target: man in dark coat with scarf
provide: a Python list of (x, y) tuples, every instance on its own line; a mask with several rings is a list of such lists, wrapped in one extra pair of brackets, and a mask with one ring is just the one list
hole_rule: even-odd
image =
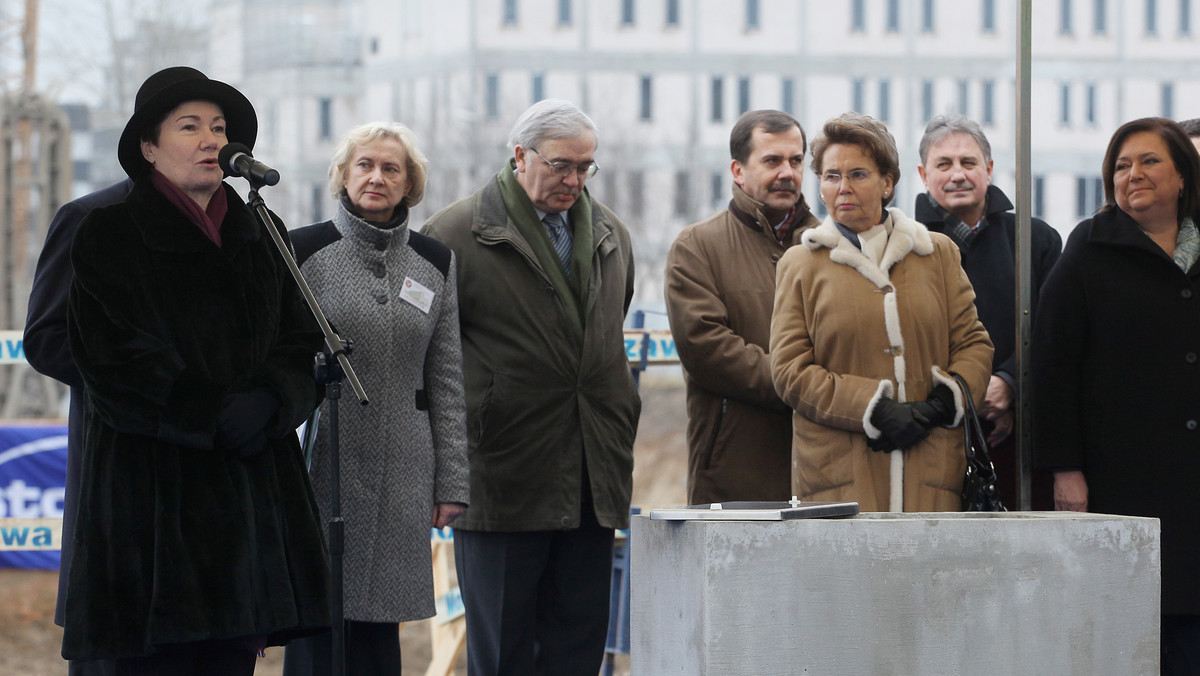
[[(1016, 508), (1016, 469), (1013, 407), (1016, 402), (1016, 240), (1014, 207), (1001, 190), (991, 184), (993, 164), (989, 142), (978, 124), (960, 114), (936, 116), (928, 125), (918, 147), (921, 161), (918, 171), (929, 192), (917, 195), (914, 216), (930, 230), (948, 235), (960, 248), (963, 268), (975, 290), (978, 315), (995, 346), (992, 374), (979, 410), (988, 438), (1002, 501), (1008, 508)], [(1031, 294), (1034, 304), (1048, 274), (1063, 249), (1060, 235), (1042, 219), (1031, 219), (1032, 283)], [(1032, 508), (1038, 510), (1053, 510), (1050, 475), (1039, 471), (1034, 474)]]
[(596, 127), (590, 118), (568, 101), (545, 100), (535, 104), (516, 121), (508, 142), (515, 155), (481, 190), (432, 216), (424, 231), (448, 245), (456, 256), (468, 423), (471, 505), (455, 525), (455, 561), (466, 612), (469, 672), (474, 676), (503, 673), (596, 675), (602, 662), (607, 631), (614, 529), (628, 527), (632, 480), (632, 446), (641, 405), (624, 350), (622, 323), (633, 292), (634, 271), (629, 234), (619, 218), (585, 191), (584, 181), (595, 173)]
[[(133, 181), (129, 178), (69, 202), (58, 209), (49, 226), (44, 244), (38, 260), (28, 305), (23, 340), (23, 348), (28, 362), (35, 370), (70, 387), (68, 422), (68, 446), (62, 532), (67, 535), (73, 532), (78, 500), (83, 427), (82, 381), (70, 353), (67, 336), (67, 302), (73, 274), (70, 258), (70, 247), (79, 224), (92, 209), (123, 201), (133, 187)], [(58, 593), (54, 621), (61, 627), (64, 623), (67, 576), (72, 552), (72, 538), (64, 537), (61, 544)], [(112, 661), (87, 662), (73, 660), (69, 666), (70, 676), (101, 676), (112, 673)]]

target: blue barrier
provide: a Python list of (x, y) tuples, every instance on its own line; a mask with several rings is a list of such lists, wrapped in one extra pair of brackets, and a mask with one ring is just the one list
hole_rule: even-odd
[[(630, 586), (629, 582), (630, 560), (629, 537), (628, 531), (618, 531), (623, 535), (615, 546), (613, 556), (612, 582), (610, 589), (610, 614), (604, 659), (602, 664), (604, 676), (611, 676), (613, 672), (613, 657), (617, 654), (630, 654)], [(631, 507), (630, 511), (631, 515), (641, 513), (641, 507)]]
[[(56, 537), (45, 538), (44, 527), (37, 524), (62, 518), (65, 489), (67, 447), (67, 430), (65, 425), (30, 424), (26, 425), (0, 425), (0, 516), (3, 526), (0, 530), (0, 545), (5, 549), (19, 548), (29, 551), (0, 551), (0, 567), (38, 568), (56, 570), (59, 565), (60, 540)], [(55, 535), (60, 535), (53, 529), (49, 530)]]

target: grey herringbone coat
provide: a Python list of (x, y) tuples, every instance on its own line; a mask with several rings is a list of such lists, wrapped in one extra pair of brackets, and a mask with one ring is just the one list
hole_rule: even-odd
[[(292, 233), (302, 271), (338, 334), (355, 342), (350, 360), (370, 399), (370, 406), (360, 406), (345, 386), (339, 407), (340, 427), (342, 513), (346, 523), (345, 574), (345, 619), (373, 622), (404, 622), (434, 615), (430, 542), (431, 515), (435, 503), (468, 503), (468, 469), (461, 351), (453, 254), (442, 243), (408, 229), (405, 214), (391, 230), (374, 226), (340, 206), (332, 221), (301, 228)], [(310, 472), (322, 514), (327, 518), (330, 506), (328, 416), (323, 414)], [(427, 312), (405, 298), (422, 286), (433, 293)]]

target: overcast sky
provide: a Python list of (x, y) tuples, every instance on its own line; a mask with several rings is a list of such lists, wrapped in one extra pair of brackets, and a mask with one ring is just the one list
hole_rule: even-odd
[[(37, 73), (37, 87), (40, 93), (56, 101), (67, 103), (79, 102), (95, 104), (99, 101), (104, 81), (104, 71), (111, 63), (111, 35), (130, 36), (136, 28), (139, 18), (170, 17), (175, 20), (201, 17), (210, 5), (210, 0), (37, 0), (39, 4), (38, 19), (39, 31)], [(0, 0), (0, 72), (5, 90), (11, 91), (21, 87), (24, 66), (21, 42), (21, 27), (25, 14), (26, 0)]]

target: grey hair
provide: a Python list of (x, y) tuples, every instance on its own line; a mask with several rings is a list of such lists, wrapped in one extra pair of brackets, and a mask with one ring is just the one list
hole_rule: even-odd
[(1200, 118), (1193, 118), (1191, 119), (1179, 121), (1180, 126), (1182, 127), (1187, 135), (1192, 138), (1200, 136)]
[(544, 99), (530, 106), (516, 121), (510, 133), (507, 145), (510, 150), (514, 150), (518, 146), (525, 148), (534, 148), (544, 141), (563, 138), (575, 138), (590, 132), (594, 142), (598, 145), (598, 132), (595, 122), (574, 104), (568, 101), (559, 99)]
[(978, 123), (960, 114), (954, 113), (936, 116), (929, 122), (919, 143), (919, 154), (921, 165), (925, 165), (930, 147), (951, 134), (956, 133), (966, 134), (975, 140), (983, 152), (985, 163), (991, 162), (992, 158), (990, 144)]
[(428, 160), (418, 148), (415, 134), (406, 126), (400, 123), (378, 121), (368, 123), (352, 129), (345, 134), (336, 149), (329, 168), (329, 189), (334, 199), (340, 199), (345, 192), (345, 178), (347, 167), (357, 149), (382, 138), (394, 139), (404, 148), (406, 156), (406, 171), (409, 184), (409, 191), (402, 201), (409, 208), (421, 202), (425, 190)]

